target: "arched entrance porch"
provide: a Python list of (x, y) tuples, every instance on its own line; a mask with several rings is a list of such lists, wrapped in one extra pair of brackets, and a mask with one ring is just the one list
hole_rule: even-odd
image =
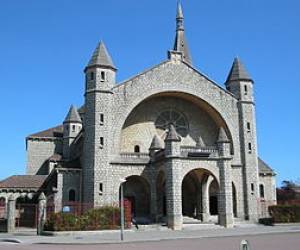
[(124, 190), (124, 199), (130, 202), (131, 206), (131, 215), (136, 218), (136, 220), (143, 222), (144, 221), (148, 221), (150, 217), (150, 203), (151, 197), (150, 186), (147, 180), (141, 176), (134, 175), (126, 178), (126, 182), (123, 184)]
[(192, 218), (206, 222), (212, 220), (212, 215), (218, 215), (218, 201), (219, 185), (217, 180), (215, 176), (208, 170), (201, 168), (190, 170), (184, 177), (182, 183), (182, 214), (186, 220), (187, 217)]

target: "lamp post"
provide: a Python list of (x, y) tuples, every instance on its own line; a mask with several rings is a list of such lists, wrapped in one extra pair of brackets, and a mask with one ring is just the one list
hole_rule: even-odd
[(240, 250), (250, 250), (250, 246), (248, 241), (246, 240), (242, 240), (240, 246)]
[(120, 208), (120, 213), (121, 219), (120, 217), (121, 227), (121, 241), (125, 240), (124, 239), (124, 226), (125, 222), (124, 219), (124, 190), (123, 185), (126, 181), (126, 179), (120, 179), (121, 182), (120, 187), (120, 197), (121, 195), (120, 200), (121, 205)]

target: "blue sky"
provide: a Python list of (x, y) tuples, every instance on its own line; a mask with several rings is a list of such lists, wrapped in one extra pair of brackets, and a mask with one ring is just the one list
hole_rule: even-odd
[[(13, 174), (24, 174), (26, 165), (25, 136), (61, 123), (66, 114), (71, 103), (80, 106), (83, 102), (84, 75), (83, 70), (99, 40), (104, 40), (118, 69), (118, 82), (123, 80), (166, 59), (167, 50), (171, 49), (174, 40), (176, 0), (124, 0), (87, 0), (83, 1), (63, 0), (42, 1), (38, 0), (16, 0), (2, 1), (0, 3), (0, 95), (1, 116), (0, 129), (1, 133), (0, 148), (1, 161), (0, 166), (0, 179)], [(186, 34), (195, 67), (223, 86), (234, 57), (238, 55), (255, 81), (259, 155), (278, 173), (277, 184), (286, 179), (295, 180), (300, 177), (300, 149), (299, 145), (300, 99), (300, 31), (300, 2), (296, 0), (202, 0), (182, 0), (185, 19)]]

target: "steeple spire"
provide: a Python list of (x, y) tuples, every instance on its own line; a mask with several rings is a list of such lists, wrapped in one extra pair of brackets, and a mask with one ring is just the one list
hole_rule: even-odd
[(176, 25), (176, 34), (174, 46), (174, 51), (182, 52), (183, 56), (183, 61), (188, 62), (186, 63), (192, 64), (192, 62), (188, 47), (187, 43), (185, 39), (184, 30), (184, 18), (182, 8), (180, 3), (179, 1), (177, 6)]

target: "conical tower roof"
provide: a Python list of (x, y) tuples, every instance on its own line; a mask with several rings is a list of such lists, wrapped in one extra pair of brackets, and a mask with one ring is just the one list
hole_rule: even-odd
[(163, 148), (163, 143), (161, 139), (158, 135), (154, 135), (154, 136), (151, 143), (150, 148), (150, 149), (154, 150), (158, 150)]
[(72, 105), (71, 106), (67, 115), (63, 123), (82, 123), (82, 121), (78, 112), (76, 108)]
[(218, 139), (217, 142), (229, 142), (229, 140), (225, 131), (223, 127), (221, 127), (219, 131)]
[(167, 133), (167, 137), (166, 135), (165, 141), (180, 141), (181, 139), (179, 135), (177, 133), (175, 128), (173, 124), (171, 124), (169, 128), (169, 131)]
[(233, 64), (230, 71), (226, 81), (226, 84), (233, 81), (242, 81), (240, 80), (249, 81), (253, 81), (246, 70), (244, 66), (240, 60), (240, 59), (236, 57), (234, 60)]
[(87, 66), (88, 67), (97, 66), (108, 67), (113, 69), (116, 70), (116, 67), (115, 67), (111, 57), (107, 50), (105, 45), (104, 42), (101, 41), (96, 48)]
[(180, 3), (178, 2), (176, 18), (176, 24), (177, 28), (176, 29), (176, 34), (174, 46), (174, 51), (177, 51), (182, 53), (183, 57), (183, 61), (188, 62), (186, 63), (192, 64), (192, 60), (190, 55), (188, 45), (185, 38), (184, 29), (184, 18), (182, 8)]
[(200, 147), (205, 147), (206, 146), (201, 136), (199, 136), (197, 143), (197, 145), (195, 146)]

